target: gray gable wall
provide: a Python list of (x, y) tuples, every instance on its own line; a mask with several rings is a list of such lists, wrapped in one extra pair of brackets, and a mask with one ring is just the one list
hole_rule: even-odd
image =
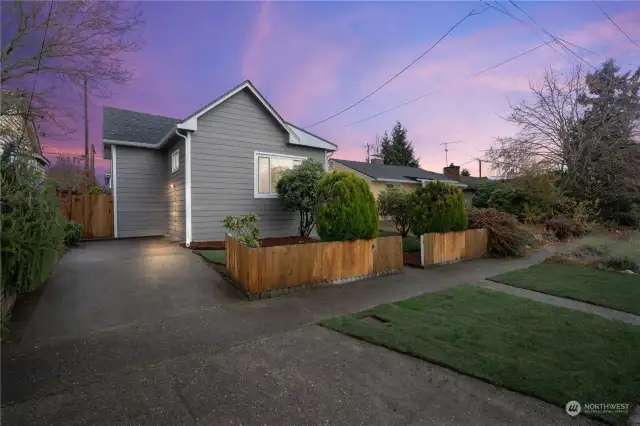
[(260, 216), (259, 224), (261, 236), (296, 236), (299, 218), (296, 212), (285, 211), (278, 199), (254, 198), (254, 151), (309, 157), (324, 162), (325, 150), (292, 145), (287, 143), (288, 135), (254, 96), (244, 89), (198, 119), (198, 130), (192, 134), (192, 241), (223, 240), (226, 231), (219, 222), (227, 215), (244, 215), (253, 212)]
[(163, 235), (167, 233), (167, 215), (168, 211), (167, 194), (167, 161), (163, 152), (159, 150), (119, 146), (116, 149), (116, 167), (115, 182), (117, 206), (117, 237), (134, 237)]

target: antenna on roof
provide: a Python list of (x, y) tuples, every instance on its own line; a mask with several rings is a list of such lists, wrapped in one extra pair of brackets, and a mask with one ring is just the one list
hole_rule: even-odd
[(451, 144), (461, 143), (465, 141), (452, 141), (454, 142), (450, 142), (440, 143), (440, 145), (444, 145), (445, 155), (445, 166), (447, 166), (449, 164), (448, 159), (448, 145)]

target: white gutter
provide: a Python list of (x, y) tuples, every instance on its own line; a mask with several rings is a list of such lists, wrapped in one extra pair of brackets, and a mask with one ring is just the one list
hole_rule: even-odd
[(192, 202), (191, 179), (191, 132), (188, 130), (186, 136), (181, 134), (177, 128), (174, 133), (185, 140), (185, 214), (186, 218), (185, 229), (185, 244), (188, 248), (192, 241)]
[(118, 238), (118, 209), (117, 190), (116, 175), (117, 177), (116, 168), (116, 146), (112, 144), (111, 149), (112, 157), (111, 161), (112, 169), (111, 177), (112, 189), (114, 217), (114, 238)]

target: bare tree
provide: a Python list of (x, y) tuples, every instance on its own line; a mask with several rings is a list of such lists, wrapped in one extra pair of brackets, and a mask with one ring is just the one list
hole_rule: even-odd
[(38, 80), (29, 112), (37, 125), (54, 123), (58, 127), (65, 127), (65, 120), (71, 117), (73, 110), (69, 106), (70, 97), (78, 93), (86, 75), (93, 95), (109, 96), (109, 84), (126, 82), (131, 76), (124, 53), (137, 51), (141, 46), (140, 32), (143, 22), (141, 12), (134, 2), (77, 0), (73, 1), (24, 1), (2, 2), (2, 43), (0, 65), (2, 69), (0, 81), (2, 87), (30, 97), (36, 76)]
[(640, 185), (633, 179), (640, 174), (640, 164), (637, 151), (638, 121), (640, 110), (638, 103), (638, 72), (632, 76), (628, 73), (621, 76), (615, 75), (618, 70), (614, 61), (607, 61), (601, 70), (585, 75), (578, 65), (567, 74), (558, 74), (549, 69), (540, 83), (530, 83), (532, 100), (510, 103), (511, 112), (505, 119), (519, 127), (519, 133), (514, 137), (498, 138), (487, 154), (494, 166), (502, 176), (513, 177), (536, 171), (556, 171), (564, 190), (576, 196), (606, 200), (637, 197), (640, 193)]
[(584, 108), (580, 105), (579, 100), (586, 88), (581, 69), (576, 67), (566, 76), (559, 76), (552, 70), (547, 70), (541, 83), (530, 82), (532, 100), (509, 104), (512, 112), (504, 119), (518, 126), (520, 130), (516, 137), (497, 138), (487, 155), (501, 175), (507, 177), (521, 174), (522, 170), (534, 168), (545, 169), (562, 169), (566, 163), (565, 147), (575, 129), (575, 125), (582, 117)]
[(58, 189), (63, 190), (79, 191), (82, 189), (86, 175), (85, 175), (83, 167), (84, 162), (83, 157), (79, 156), (65, 155), (58, 155), (56, 160), (47, 170), (47, 176), (55, 181)]

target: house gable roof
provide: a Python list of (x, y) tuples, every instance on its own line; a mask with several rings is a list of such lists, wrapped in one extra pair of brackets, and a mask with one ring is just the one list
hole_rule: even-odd
[(106, 107), (104, 111), (103, 132), (103, 143), (108, 144), (117, 144), (130, 145), (153, 148), (161, 148), (171, 137), (177, 129), (197, 131), (197, 119), (241, 91), (246, 90), (254, 96), (265, 108), (274, 119), (289, 135), (289, 143), (332, 151), (337, 150), (337, 145), (284, 121), (283, 119), (248, 79), (190, 115), (184, 120)]
[(104, 107), (103, 112), (103, 140), (110, 141), (128, 142), (133, 143), (152, 146), (156, 145), (163, 137), (168, 132), (172, 130), (182, 120), (174, 118), (149, 114), (110, 107)]
[(419, 168), (382, 164), (375, 164), (348, 160), (336, 159), (331, 159), (351, 169), (368, 176), (375, 180), (383, 181), (416, 182), (426, 180), (435, 180), (460, 186), (465, 187), (466, 185), (456, 181), (446, 178), (444, 175)]

